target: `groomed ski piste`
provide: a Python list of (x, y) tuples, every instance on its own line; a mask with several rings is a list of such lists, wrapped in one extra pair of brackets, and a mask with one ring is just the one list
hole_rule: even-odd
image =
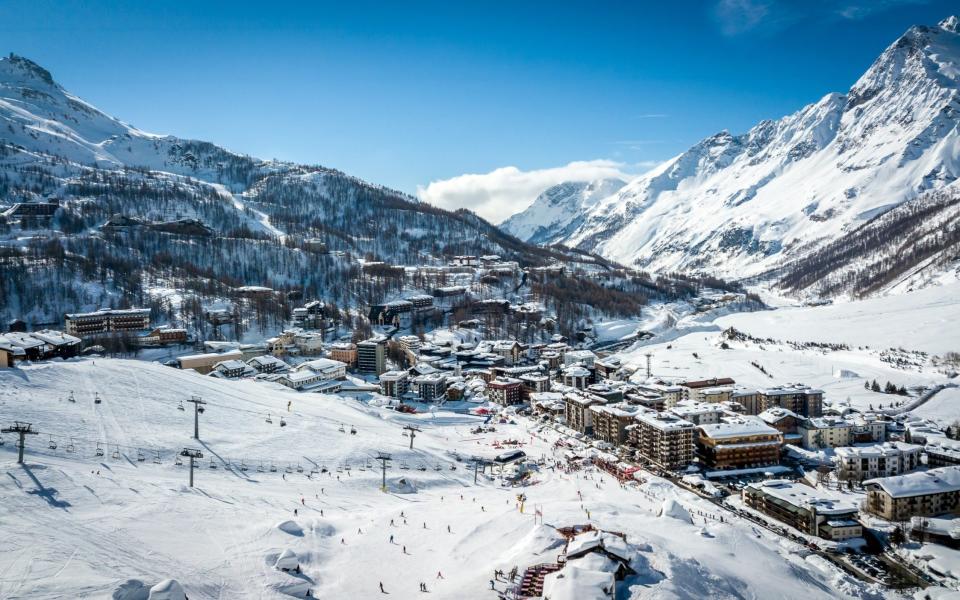
[[(879, 598), (885, 593), (853, 580), (802, 547), (738, 519), (718, 523), (716, 506), (652, 476), (641, 486), (623, 488), (609, 475), (542, 470), (528, 488), (505, 488), (482, 476), (474, 486), (472, 471), (447, 452), (495, 457), (494, 440), (519, 439), (528, 455), (552, 455), (553, 434), (547, 430), (532, 437), (530, 420), (476, 436), (469, 431), (483, 419), (451, 413), (403, 415), (337, 397), (288, 392), (252, 382), (228, 382), (137, 360), (82, 359), (61, 363), (39, 364), (0, 374), (0, 416), (30, 422), (42, 433), (28, 439), (25, 466), (18, 466), (9, 434), (0, 453), (4, 475), (0, 483), (4, 551), (0, 555), (0, 598), (146, 598), (148, 588), (169, 577), (181, 582), (190, 598), (285, 598), (311, 595), (322, 598), (380, 598), (380, 582), (392, 597), (417, 597), (424, 581), (432, 598), (496, 598), (504, 583), (488, 586), (494, 570), (555, 562), (563, 543), (555, 528), (587, 523), (625, 533), (634, 553), (635, 576), (623, 584), (622, 598)], [(187, 467), (174, 465), (174, 453), (186, 446), (202, 450), (194, 488), (187, 487)], [(193, 414), (177, 405), (195, 393), (208, 403), (200, 419), (201, 443), (192, 440)], [(381, 471), (366, 468), (378, 450), (395, 457), (387, 473), (388, 492), (380, 491)], [(276, 558), (287, 549), (294, 551), (303, 573), (290, 575), (275, 568)], [(693, 515), (693, 522), (658, 514), (667, 499), (675, 499)], [(410, 452), (402, 427), (410, 424), (422, 427)], [(523, 514), (518, 508), (517, 492), (528, 495)], [(103, 441), (104, 456), (96, 456), (96, 441)], [(161, 450), (161, 465), (153, 462), (155, 448)], [(143, 448), (145, 461), (137, 461), (137, 448)], [(50, 433), (58, 447), (50, 450)]]

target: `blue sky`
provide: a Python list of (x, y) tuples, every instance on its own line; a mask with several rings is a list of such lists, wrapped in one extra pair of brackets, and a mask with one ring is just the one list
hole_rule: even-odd
[[(915, 0), (706, 0), (699, 2), (381, 2), (131, 2), (31, 0), (0, 3), (0, 51), (21, 54), (47, 67), (64, 87), (114, 115), (145, 130), (213, 141), (241, 153), (332, 166), (366, 179), (412, 193), (431, 182), (454, 179), (428, 198), (446, 207), (465, 204), (496, 220), (556, 179), (639, 172), (721, 129), (742, 132), (763, 118), (778, 118), (832, 91), (845, 91), (887, 45), (913, 23), (933, 24), (957, 9), (953, 3)], [(493, 203), (489, 187), (503, 187)]]

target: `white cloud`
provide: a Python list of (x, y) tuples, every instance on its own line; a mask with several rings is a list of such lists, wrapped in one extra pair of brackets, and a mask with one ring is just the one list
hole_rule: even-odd
[(465, 174), (444, 180), (434, 181), (426, 186), (418, 186), (417, 194), (420, 199), (448, 210), (467, 208), (494, 223), (498, 223), (529, 206), (541, 192), (552, 186), (565, 181), (586, 181), (602, 178), (617, 177), (627, 180), (633, 176), (623, 171), (629, 167), (639, 166), (608, 160), (575, 161), (561, 167), (524, 171), (512, 166), (499, 168), (485, 174)]

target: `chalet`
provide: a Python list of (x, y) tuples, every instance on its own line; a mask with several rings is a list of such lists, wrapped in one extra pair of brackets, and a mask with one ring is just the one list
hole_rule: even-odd
[(252, 368), (258, 373), (263, 374), (281, 373), (289, 370), (289, 365), (281, 359), (271, 355), (265, 355), (252, 358), (245, 363)]
[(159, 326), (139, 336), (136, 340), (140, 346), (147, 346), (149, 347), (162, 346), (170, 344), (184, 344), (188, 341), (187, 330), (183, 328), (174, 328), (167, 326)]
[(16, 361), (22, 360), (26, 360), (26, 354), (23, 348), (14, 345), (2, 335), (0, 335), (0, 368), (10, 368), (14, 367)]
[(214, 377), (218, 377), (228, 379), (235, 379), (255, 374), (255, 370), (239, 359), (230, 359), (232, 360), (221, 361), (214, 365), (209, 375)]
[(27, 333), (10, 332), (3, 335), (7, 344), (22, 350), (23, 354), (23, 360), (34, 361), (38, 361), (46, 358), (47, 348), (45, 342)]
[(784, 443), (798, 444), (802, 443), (802, 437), (797, 432), (800, 421), (796, 414), (786, 408), (774, 407), (763, 411), (757, 416), (768, 425), (779, 431), (783, 434)]

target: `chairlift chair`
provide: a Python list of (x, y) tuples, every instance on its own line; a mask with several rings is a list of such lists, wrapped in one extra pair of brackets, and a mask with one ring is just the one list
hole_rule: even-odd
[(342, 465), (338, 465), (337, 467), (337, 471), (338, 473), (342, 473), (343, 472), (343, 468)]
[(435, 466), (435, 471), (441, 471), (442, 468), (439, 462)]
[(281, 417), (279, 425), (281, 426), (279, 427), (285, 427), (286, 425), (286, 423), (283, 417)]
[(74, 403), (76, 402), (73, 391), (71, 390), (67, 399), (69, 402)]
[(97, 444), (95, 452), (95, 456), (99, 457), (103, 457), (104, 456), (104, 452), (99, 442), (97, 442)]
[(265, 468), (262, 462), (257, 466), (257, 467), (256, 471), (261, 473), (265, 471)]
[(296, 469), (297, 472), (299, 473), (303, 473), (304, 471), (304, 469), (300, 463), (298, 463)]
[(351, 466), (347, 463), (345, 463), (344, 466), (344, 470), (348, 472), (351, 471)]
[(324, 464), (321, 468), (320, 472), (322, 473), (326, 473), (329, 471), (325, 465)]
[(201, 405), (197, 407), (197, 410), (199, 414), (203, 414), (205, 411), (206, 410), (204, 406)]
[(243, 462), (242, 460), (239, 468), (242, 472), (246, 472), (248, 469), (247, 465), (246, 467), (244, 460)]
[(161, 464), (161, 458), (160, 453), (159, 451), (155, 451), (155, 455), (152, 461), (156, 464)]
[(343, 424), (341, 423), (338, 429), (338, 431), (342, 433), (345, 432), (345, 428)]
[(272, 421), (270, 413), (267, 413), (267, 415), (265, 421), (266, 423), (271, 424), (272, 424)]
[(71, 437), (70, 442), (66, 447), (65, 449), (67, 453), (72, 453), (75, 451), (75, 447), (72, 439)]
[(117, 447), (116, 445), (115, 450), (112, 454), (112, 458), (115, 460), (119, 460), (120, 458), (120, 453), (118, 445)]
[(138, 449), (137, 454), (137, 461), (140, 462), (145, 462), (145, 456), (142, 450)]
[(356, 435), (357, 433), (357, 429), (353, 426), (351, 426), (350, 431), (350, 432), (352, 435)]
[(285, 473), (290, 474), (293, 472), (293, 471), (290, 465), (287, 465), (285, 468)]
[(175, 463), (173, 463), (177, 466), (181, 466), (183, 465), (183, 461), (181, 459), (179, 454), (175, 455)]
[(211, 469), (216, 469), (218, 468), (212, 457), (211, 457), (209, 465), (210, 470)]
[(57, 444), (52, 435), (51, 435), (49, 440), (49, 444), (48, 445), (49, 449), (54, 450), (57, 448)]
[(427, 468), (425, 465), (421, 464), (418, 466), (418, 470), (422, 472), (427, 470)]
[(95, 396), (94, 401), (95, 404), (101, 404), (102, 400), (101, 399), (98, 392), (95, 392)]
[(177, 409), (180, 411), (185, 411), (185, 408), (181, 399), (178, 404)]
[(409, 467), (406, 462), (407, 461), (401, 461), (400, 467), (402, 470), (406, 470), (410, 468)]
[(270, 469), (270, 472), (275, 472), (277, 471), (277, 467), (271, 462), (269, 469)]

